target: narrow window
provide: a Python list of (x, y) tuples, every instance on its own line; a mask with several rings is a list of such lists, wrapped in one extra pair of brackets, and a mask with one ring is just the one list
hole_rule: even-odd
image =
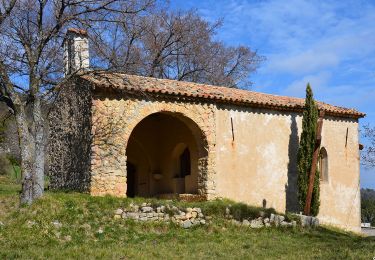
[(184, 177), (191, 174), (191, 167), (190, 152), (188, 148), (186, 148), (183, 152), (180, 157), (180, 176), (183, 177)]
[(323, 148), (321, 148), (319, 156), (319, 167), (320, 177), (321, 181), (326, 182), (328, 182), (328, 155), (326, 150), (323, 146)]

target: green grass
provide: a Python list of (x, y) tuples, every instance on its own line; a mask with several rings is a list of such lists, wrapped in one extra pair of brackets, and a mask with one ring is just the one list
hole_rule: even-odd
[(21, 170), (20, 166), (14, 165), (10, 166), (12, 167), (11, 170), (12, 168), (11, 178), (16, 180), (20, 180), (21, 178)]
[[(179, 206), (200, 206), (205, 213), (214, 213), (218, 215), (210, 225), (197, 227), (186, 230), (172, 224), (154, 223), (137, 223), (130, 220), (117, 220), (113, 218), (114, 210), (134, 202), (138, 203), (146, 201), (142, 199), (119, 199), (111, 197), (92, 197), (86, 194), (55, 192), (47, 192), (43, 198), (35, 202), (32, 206), (19, 208), (18, 203), (19, 186), (9, 178), (0, 176), (0, 221), (4, 223), (0, 228), (0, 259), (12, 259), (16, 258), (33, 259), (152, 259), (156, 258), (169, 259), (229, 259), (360, 259), (372, 259), (375, 255), (375, 240), (371, 238), (365, 238), (351, 234), (325, 228), (321, 228), (313, 230), (291, 229), (280, 229), (272, 228), (256, 230), (233, 225), (223, 219), (223, 210), (229, 204), (243, 214), (258, 214), (257, 208), (249, 207), (226, 200), (208, 202), (190, 203), (174, 202)], [(57, 229), (51, 222), (58, 220), (63, 226)], [(163, 204), (167, 201), (146, 200), (154, 204)]]

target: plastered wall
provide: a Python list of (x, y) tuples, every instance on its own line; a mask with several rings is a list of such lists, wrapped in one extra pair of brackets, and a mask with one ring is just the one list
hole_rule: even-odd
[[(276, 112), (264, 109), (244, 108), (221, 105), (216, 112), (217, 165), (216, 192), (217, 196), (230, 198), (239, 201), (254, 205), (272, 207), (280, 212), (291, 211), (298, 212), (297, 195), (297, 169), (296, 162), (302, 118), (300, 114)], [(321, 203), (319, 217), (322, 223), (329, 224), (353, 231), (359, 231), (360, 221), (359, 166), (358, 135), (358, 125), (356, 120), (335, 118), (327, 118), (323, 123), (322, 144), (328, 152), (328, 182), (321, 181)]]

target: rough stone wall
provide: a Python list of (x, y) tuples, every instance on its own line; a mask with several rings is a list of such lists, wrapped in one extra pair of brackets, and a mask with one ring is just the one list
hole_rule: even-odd
[(78, 79), (75, 81), (70, 81), (62, 87), (51, 111), (49, 117), (50, 126), (48, 151), (50, 164), (49, 174), (51, 179), (50, 186), (53, 189), (64, 189), (82, 191), (88, 191), (90, 184), (90, 164), (91, 142), (91, 105), (92, 101), (90, 85)]
[(192, 126), (191, 130), (201, 142), (200, 154), (205, 155), (200, 158), (198, 163), (199, 165), (198, 192), (207, 196), (207, 198), (211, 198), (215, 196), (215, 146), (216, 139), (215, 134), (215, 106), (211, 104), (185, 101), (181, 101), (159, 97), (155, 100), (151, 95), (133, 96), (126, 94), (118, 95), (106, 93), (98, 93), (94, 96), (93, 103), (93, 123), (92, 134), (93, 138), (91, 171), (92, 175), (90, 192), (94, 195), (103, 195), (108, 194), (121, 197), (126, 196), (126, 151), (127, 143), (132, 131), (139, 122), (151, 114), (161, 112), (168, 112), (184, 121), (189, 127), (193, 121), (197, 127)]

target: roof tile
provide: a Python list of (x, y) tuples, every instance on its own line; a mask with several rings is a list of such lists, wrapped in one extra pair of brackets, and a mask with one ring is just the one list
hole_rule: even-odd
[[(259, 107), (267, 107), (271, 109), (282, 110), (302, 110), (304, 106), (304, 99), (300, 98), (281, 96), (245, 90), (223, 87), (180, 81), (139, 76), (125, 74), (112, 72), (94, 71), (82, 74), (80, 77), (93, 83), (95, 89), (107, 89), (137, 92), (159, 93), (177, 96), (182, 96), (208, 99), (214, 101), (231, 103)], [(323, 109), (327, 114), (336, 116), (347, 117), (360, 118), (366, 115), (354, 109), (335, 106), (318, 101), (317, 102), (319, 109)]]

